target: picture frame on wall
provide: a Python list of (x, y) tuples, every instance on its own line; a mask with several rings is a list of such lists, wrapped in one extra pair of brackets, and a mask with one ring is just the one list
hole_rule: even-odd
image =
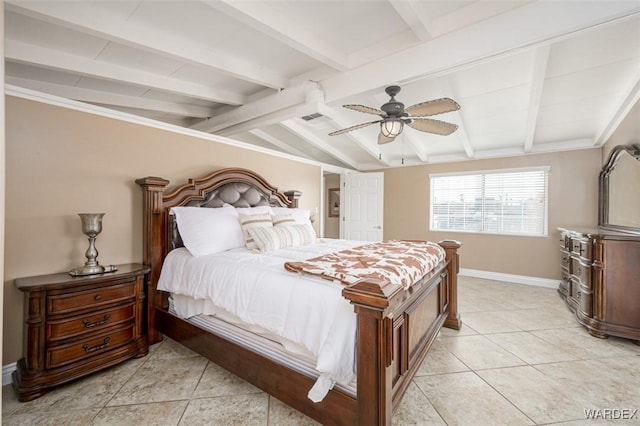
[(339, 217), (340, 213), (340, 192), (339, 188), (329, 188), (328, 191), (328, 217)]

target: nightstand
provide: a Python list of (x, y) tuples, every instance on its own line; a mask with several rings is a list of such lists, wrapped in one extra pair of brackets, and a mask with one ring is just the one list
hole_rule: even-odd
[(146, 329), (143, 325), (145, 296), (144, 284), (149, 268), (139, 264), (117, 265), (117, 272), (75, 278), (66, 273), (53, 274), (16, 279), (15, 284), (25, 295), (25, 357), (19, 360), (13, 375), (13, 383), (20, 401), (28, 401), (43, 395), (50, 388), (90, 374), (129, 359), (145, 356), (148, 352)]

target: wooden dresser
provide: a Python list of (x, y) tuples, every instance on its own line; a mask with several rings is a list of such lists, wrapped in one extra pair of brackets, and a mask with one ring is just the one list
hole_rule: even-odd
[(593, 336), (604, 338), (611, 335), (631, 339), (640, 345), (640, 235), (597, 229), (593, 230), (581, 229), (559, 228), (560, 234), (562, 280), (558, 290), (571, 309), (575, 311), (578, 322), (585, 326)]
[(50, 388), (116, 364), (131, 358), (144, 356), (149, 352), (144, 325), (144, 277), (150, 270), (139, 264), (117, 265), (117, 272), (83, 277), (72, 277), (67, 273), (62, 273), (16, 279), (15, 284), (25, 295), (25, 357), (18, 361), (16, 370), (13, 374), (13, 382), (20, 401), (32, 400), (42, 395)]

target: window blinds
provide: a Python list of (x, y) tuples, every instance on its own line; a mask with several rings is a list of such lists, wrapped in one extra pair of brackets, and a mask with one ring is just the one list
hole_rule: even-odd
[(430, 175), (431, 195), (430, 230), (444, 230), (477, 232), (498, 234), (547, 236), (548, 188), (548, 168), (504, 170), (458, 174)]

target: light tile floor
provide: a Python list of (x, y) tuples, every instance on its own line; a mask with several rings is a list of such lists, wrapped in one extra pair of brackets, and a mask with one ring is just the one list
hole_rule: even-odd
[[(487, 280), (460, 277), (459, 304), (463, 326), (459, 331), (444, 329), (434, 344), (393, 418), (394, 425), (419, 425), (580, 424), (640, 424), (640, 347), (626, 340), (614, 338), (603, 340), (592, 337), (575, 320), (555, 290)], [(57, 389), (34, 401), (19, 404), (11, 387), (3, 387), (2, 422), (6, 425), (305, 425), (317, 423), (173, 341), (167, 340), (152, 347), (148, 357), (131, 361)], [(587, 422), (585, 410), (621, 410), (600, 413), (601, 419)], [(629, 416), (638, 409), (633, 419), (613, 421), (601, 418)]]

